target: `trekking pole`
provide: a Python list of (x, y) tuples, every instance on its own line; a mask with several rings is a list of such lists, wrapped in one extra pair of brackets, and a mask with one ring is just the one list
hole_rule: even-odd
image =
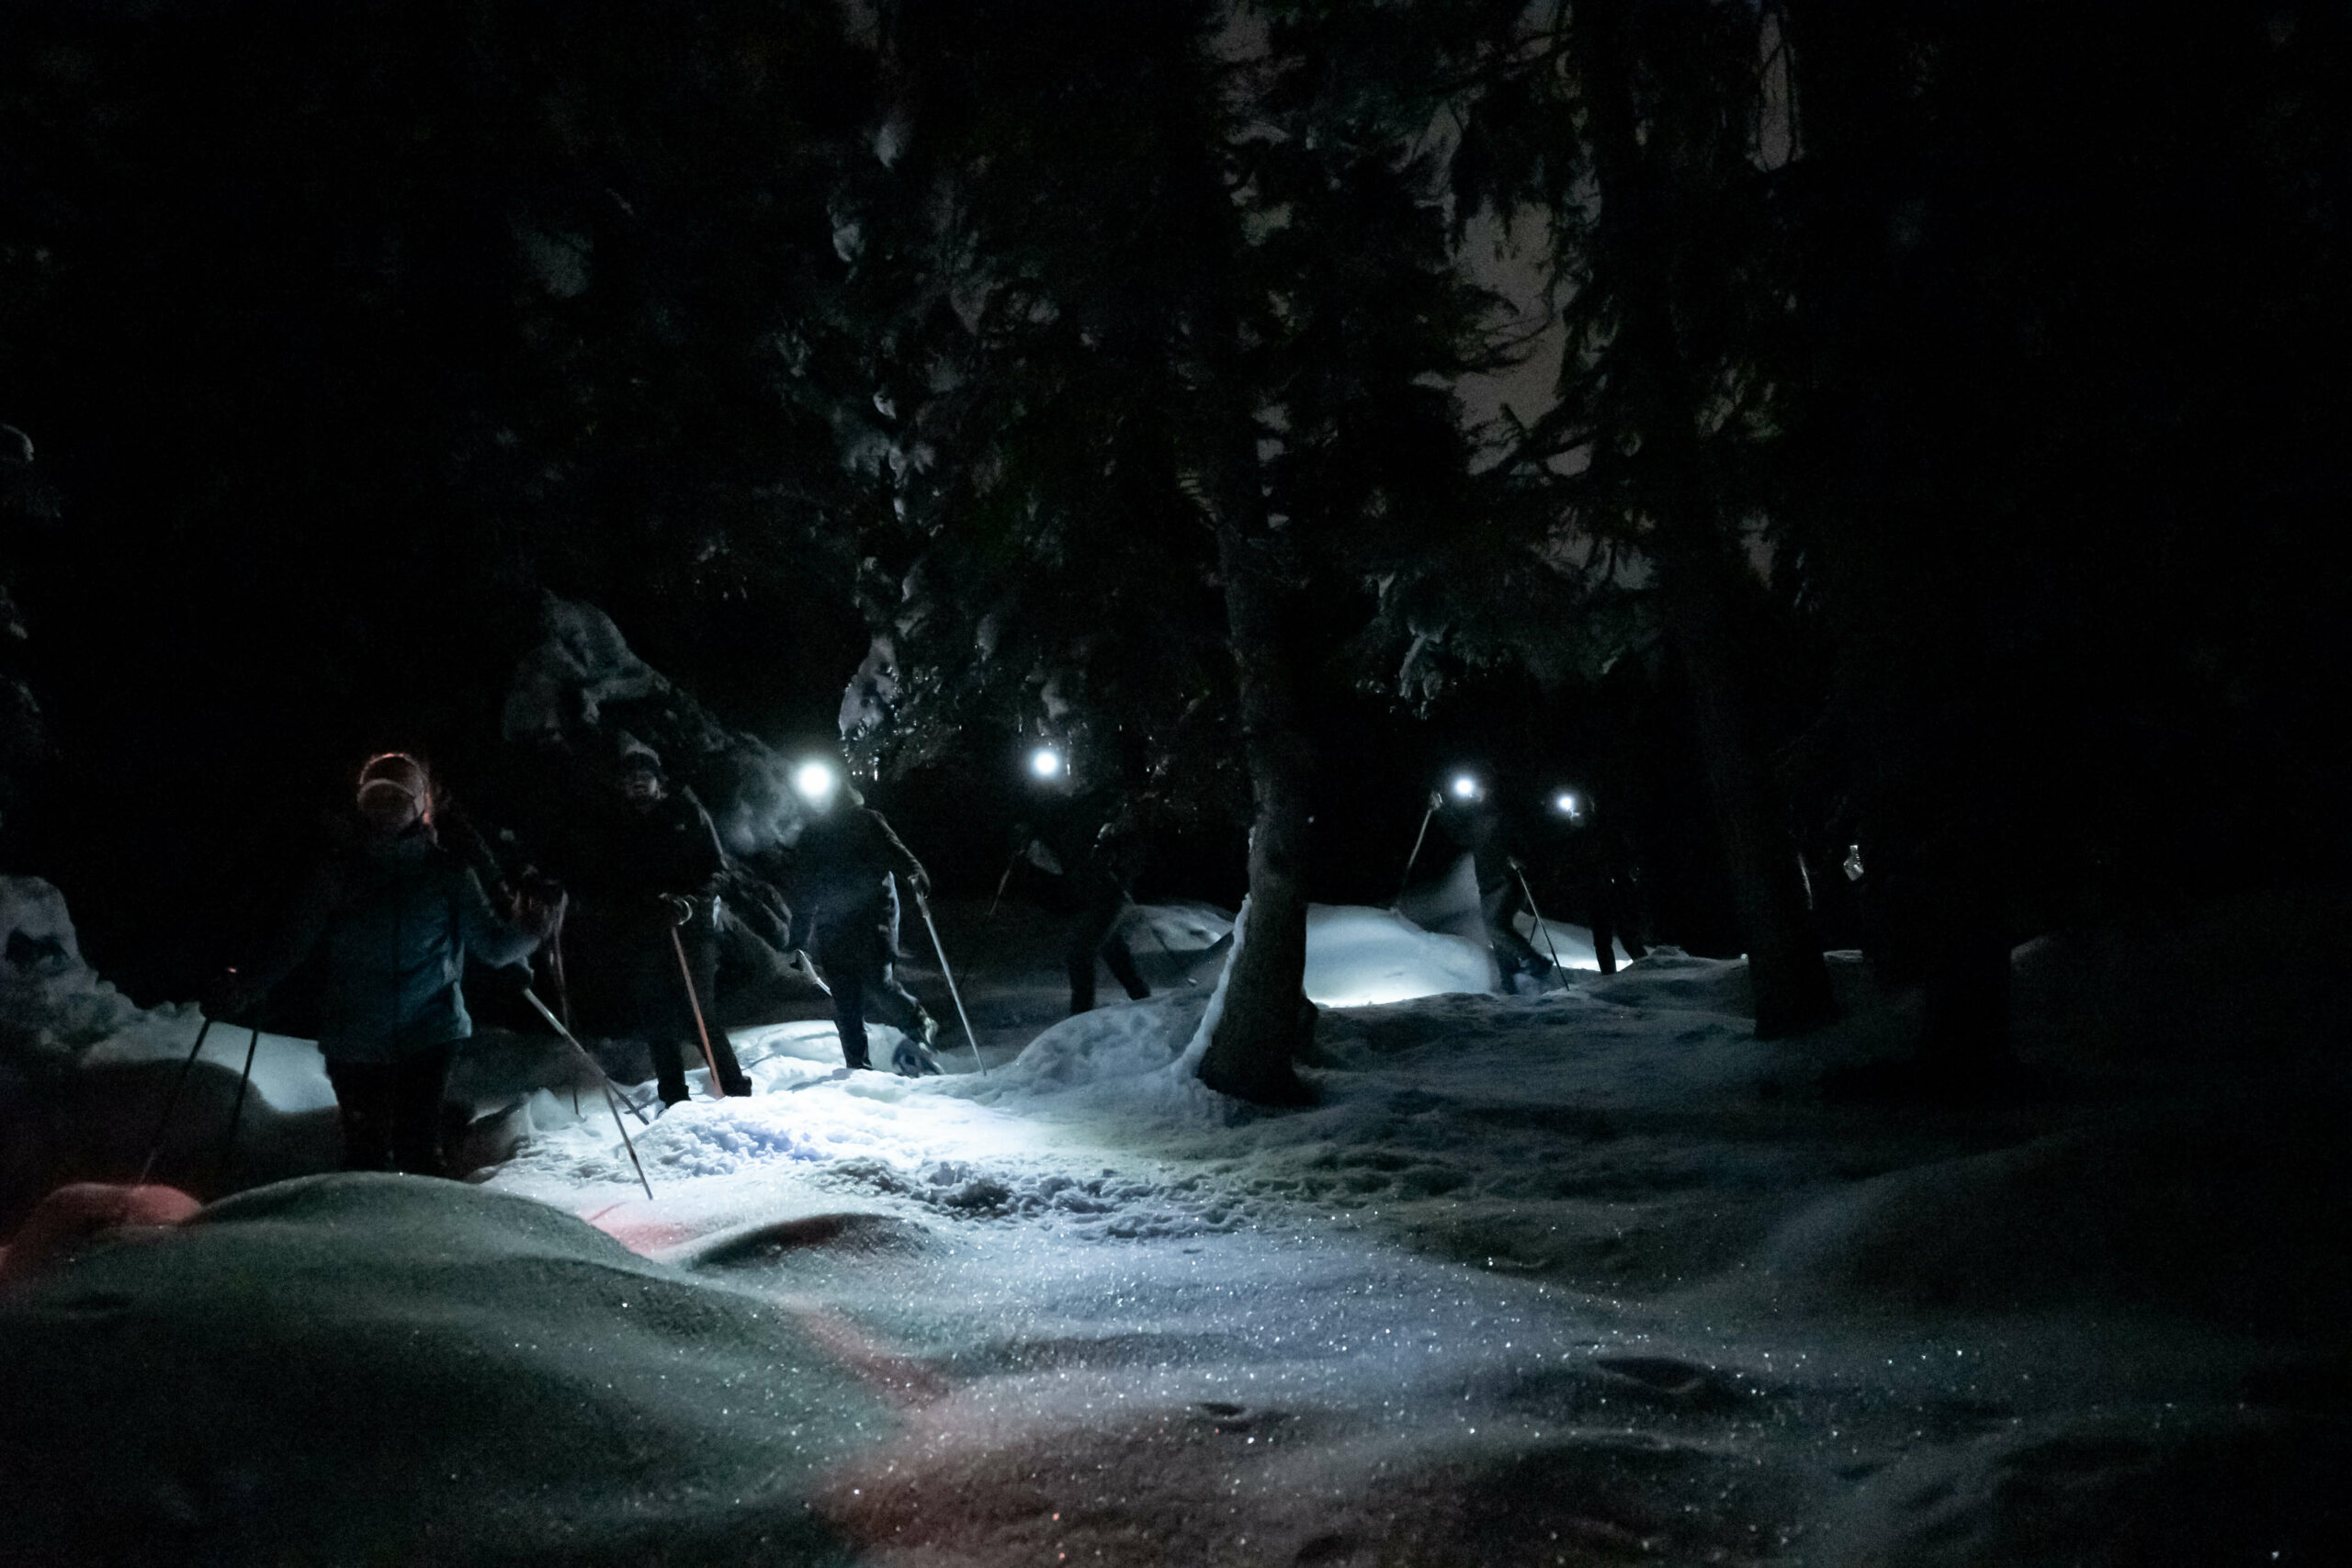
[(202, 1021), (195, 1043), (173, 1085), (140, 1170), (137, 1185), (146, 1185), (156, 1162), (164, 1136), (187, 1077), (201, 1052), (213, 1021), (207, 1016)]
[(921, 891), (916, 891), (916, 901), (925, 925), (931, 935), (942, 966), (942, 971), (975, 1057), (976, 1065), (983, 1077), (987, 1076), (987, 1068), (980, 1054), (976, 1036), (965, 1009), (926, 897)]
[(992, 919), (1001, 899), (1014, 868), (1021, 856), (1016, 852), (1008, 862), (997, 886), (985, 919)]
[[(616, 1095), (608, 1075), (563, 1023), (529, 987), (526, 986), (523, 995), (531, 1004), (596, 1072), (611, 1114), (649, 1201), (654, 1197), (633, 1143), (620, 1116)], [(643, 1121), (643, 1115), (632, 1103), (631, 1110)]]
[(701, 1049), (709, 1072), (714, 1099), (728, 1098), (728, 1092), (718, 1069), (706, 1020), (677, 926), (672, 925), (669, 934), (695, 1023)]
[(558, 993), (557, 1009), (568, 1025), (571, 1015), (569, 1004), (568, 981), (562, 949), (562, 936), (564, 919), (564, 908), (560, 906), (549, 939), (549, 958), (552, 977)]
[[(585, 1049), (572, 1033), (532, 989), (526, 985), (523, 990), (523, 996), (575, 1051), (595, 1074), (609, 1094), (614, 1092), (609, 1076), (594, 1055)], [(650, 1122), (628, 1096), (620, 1095), (619, 1103), (628, 1105), (641, 1124), (650, 1126)]]
[(250, 1039), (222, 1149), (221, 1170), (224, 1179), (232, 1168), (235, 1140), (256, 1054), (261, 1032), (257, 1024), (252, 1027)]
[(1546, 948), (1551, 952), (1555, 970), (1559, 972), (1563, 967), (1555, 942), (1536, 904), (1523, 870), (1514, 864), (1513, 871), (1519, 881), (1538, 930), (1544, 936)]
[(1425, 812), (1417, 833), (1412, 850), (1403, 870), (1396, 897), (1392, 903), (1392, 908), (1399, 907), (1409, 884), (1411, 871), (1425, 840), (1427, 827), (1439, 806), (1433, 797)]
[[(558, 993), (557, 1009), (568, 1026), (570, 1016), (568, 984), (561, 944), (565, 906), (560, 904), (553, 926), (549, 935), (548, 948), (551, 975)], [(572, 1100), (575, 1115), (580, 1113), (578, 1088), (575, 1080), (572, 1089)]]

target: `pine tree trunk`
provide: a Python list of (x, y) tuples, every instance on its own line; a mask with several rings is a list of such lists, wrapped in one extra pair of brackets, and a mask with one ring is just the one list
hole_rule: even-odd
[(1829, 476), (1813, 546), (1826, 566), (1839, 664), (1835, 701), (1849, 737), (1849, 785), (1907, 886), (1896, 899), (1902, 976), (1923, 989), (1922, 1065), (1930, 1078), (1966, 1090), (2011, 1066), (2007, 845), (2006, 781), (1982, 761), (2001, 749), (1984, 723), (2001, 703), (1979, 687), (1984, 619), (1975, 576), (1986, 547), (1982, 528), (1939, 510), (1951, 504), (1917, 465), (1925, 430), (1952, 439), (1916, 394), (1918, 343), (1904, 319), (1905, 287), (1883, 239), (1894, 208), (1916, 188), (1905, 175), (1920, 153), (1919, 107), (1906, 93), (1903, 15), (1887, 7), (1803, 0), (1787, 10), (1811, 189), (1804, 295), (1830, 302), (1812, 327), (1815, 468)]
[(1756, 750), (1747, 652), (1735, 643), (1745, 563), (1736, 534), (1724, 525), (1725, 505), (1709, 488), (1709, 468), (1697, 434), (1705, 393), (1678, 326), (1673, 280), (1681, 273), (1672, 212), (1693, 198), (1676, 186), (1690, 174), (1674, 165), (1671, 136), (1644, 137), (1632, 87), (1643, 73), (1634, 0), (1594, 0), (1575, 11), (1573, 56), (1582, 75), (1600, 207), (1600, 243), (1611, 261), (1622, 310), (1614, 351), (1624, 370), (1616, 389), (1639, 451), (1634, 488), (1654, 527), (1659, 592), (1671, 637), (1694, 690), (1697, 733), (1747, 953), (1759, 1036), (1788, 1035), (1828, 1020), (1834, 1010), (1826, 970), (1805, 900), (1795, 850)]
[(1805, 898), (1795, 851), (1754, 747), (1749, 723), (1751, 703), (1738, 649), (1732, 646), (1728, 628), (1735, 609), (1707, 579), (1728, 569), (1724, 562), (1687, 558), (1668, 561), (1659, 579), (1669, 631), (1693, 690), (1697, 737), (1733, 886), (1736, 912), (1747, 952), (1758, 1036), (1774, 1039), (1827, 1021), (1835, 1010), (1826, 969)]
[(1303, 879), (1307, 820), (1308, 759), (1298, 728), (1295, 677), (1283, 629), (1283, 609), (1289, 592), (1266, 521), (1256, 463), (1255, 432), (1246, 419), (1236, 417), (1221, 435), (1219, 459), (1211, 465), (1209, 502), (1216, 528), (1231, 649), (1236, 661), (1243, 750), (1252, 785), (1253, 817), (1248, 860), (1249, 913), (1239, 946), (1228, 960), (1224, 1005), (1198, 1068), (1200, 1079), (1214, 1089), (1261, 1104), (1302, 1104), (1313, 1098), (1293, 1067), (1311, 1032), (1313, 1012), (1303, 993), (1306, 901)]

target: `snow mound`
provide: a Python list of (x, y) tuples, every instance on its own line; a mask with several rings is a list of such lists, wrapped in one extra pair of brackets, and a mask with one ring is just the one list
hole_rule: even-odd
[(1233, 917), (1216, 907), (1195, 901), (1178, 900), (1160, 904), (1132, 906), (1127, 912), (1127, 936), (1131, 942), (1141, 940), (1147, 952), (1154, 942), (1171, 955), (1203, 953), (1224, 939), (1232, 928)]
[(1872, 1477), (1814, 1558), (1829, 1568), (1974, 1568), (1981, 1564), (2197, 1564), (2235, 1562), (2341, 1562), (2352, 1559), (2352, 1509), (2324, 1504), (2352, 1464), (2352, 1440), (2342, 1424), (2243, 1408), (2223, 1412), (2165, 1406), (2083, 1418), (2034, 1420), (1968, 1443), (1926, 1447)]
[(0, 1500), (17, 1562), (638, 1563), (651, 1561), (832, 1561), (845, 1554), (806, 1503), (823, 1470), (887, 1433), (881, 1404), (784, 1309), (643, 1260), (580, 1221), (535, 1202), (452, 1183), (379, 1176), (334, 1176), (290, 1181), (223, 1201), (167, 1238), (97, 1248), (67, 1271), (0, 1296)]
[(1426, 930), (1395, 911), (1359, 907), (1309, 905), (1305, 991), (1319, 1006), (1344, 1008), (1388, 1003), (1443, 993), (1492, 991), (1498, 981), (1494, 960), (1485, 945), (1462, 936)]
[(1006, 1067), (998, 1069), (999, 1089), (1033, 1092), (1137, 1076), (1165, 1068), (1195, 1030), (1208, 999), (1196, 993), (1177, 992), (1073, 1016), (1044, 1031)]
[(2324, 1116), (2304, 1127), (2268, 1116), (2236, 1126), (2169, 1114), (2130, 1128), (2062, 1133), (2001, 1150), (1905, 1168), (1855, 1184), (1806, 1208), (1773, 1233), (1752, 1268), (1756, 1282), (1779, 1304), (1802, 1308), (1995, 1314), (2082, 1307), (2199, 1319), (2232, 1329), (2343, 1336), (2342, 1303), (2352, 1298), (2352, 1263), (2336, 1242), (2352, 1224), (2352, 1171)]
[(0, 1042), (47, 1050), (72, 1050), (91, 1044), (142, 1021), (148, 1016), (85, 964), (62, 892), (38, 877), (0, 876)]
[[(1752, 987), (1746, 960), (1722, 960), (1694, 957), (1673, 946), (1660, 946), (1613, 976), (1597, 976), (1584, 984), (1593, 997), (1628, 1007), (1709, 1011), (1746, 1018), (1754, 1016)], [(1858, 953), (1834, 952), (1823, 955), (1832, 969), (1859, 969), (1862, 959)]]
[(2344, 958), (2352, 942), (2352, 892), (2324, 888), (2240, 896), (2184, 912), (2150, 913), (2105, 926), (2052, 932), (2018, 947), (2012, 957), (2017, 1047), (2026, 1060), (2091, 1068), (2223, 1057), (2236, 1069), (2256, 1062), (2312, 1056), (2340, 1063), (2344, 1019), (2352, 1013), (2352, 967)]

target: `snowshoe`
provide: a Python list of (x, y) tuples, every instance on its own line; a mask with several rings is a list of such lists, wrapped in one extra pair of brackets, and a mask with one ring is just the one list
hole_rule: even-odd
[(937, 1058), (929, 1049), (911, 1041), (904, 1041), (897, 1047), (893, 1055), (893, 1066), (902, 1076), (912, 1077), (940, 1074), (943, 1069)]

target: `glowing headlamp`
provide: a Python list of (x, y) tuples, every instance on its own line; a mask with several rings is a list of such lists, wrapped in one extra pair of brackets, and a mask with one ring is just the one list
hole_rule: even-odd
[(1055, 779), (1063, 776), (1066, 764), (1061, 754), (1052, 747), (1039, 747), (1030, 754), (1029, 766), (1034, 775), (1042, 780)]
[(821, 807), (829, 803), (840, 786), (841, 780), (837, 772), (827, 762), (812, 760), (800, 764), (792, 772), (791, 780), (795, 791), (811, 806)]
[(1466, 773), (1455, 776), (1451, 782), (1451, 791), (1458, 800), (1466, 801), (1476, 800), (1481, 793), (1481, 787), (1476, 778)]
[(1556, 795), (1554, 800), (1554, 807), (1559, 814), (1571, 819), (1577, 818), (1581, 814), (1582, 806), (1578, 796), (1573, 792), (1563, 791)]

